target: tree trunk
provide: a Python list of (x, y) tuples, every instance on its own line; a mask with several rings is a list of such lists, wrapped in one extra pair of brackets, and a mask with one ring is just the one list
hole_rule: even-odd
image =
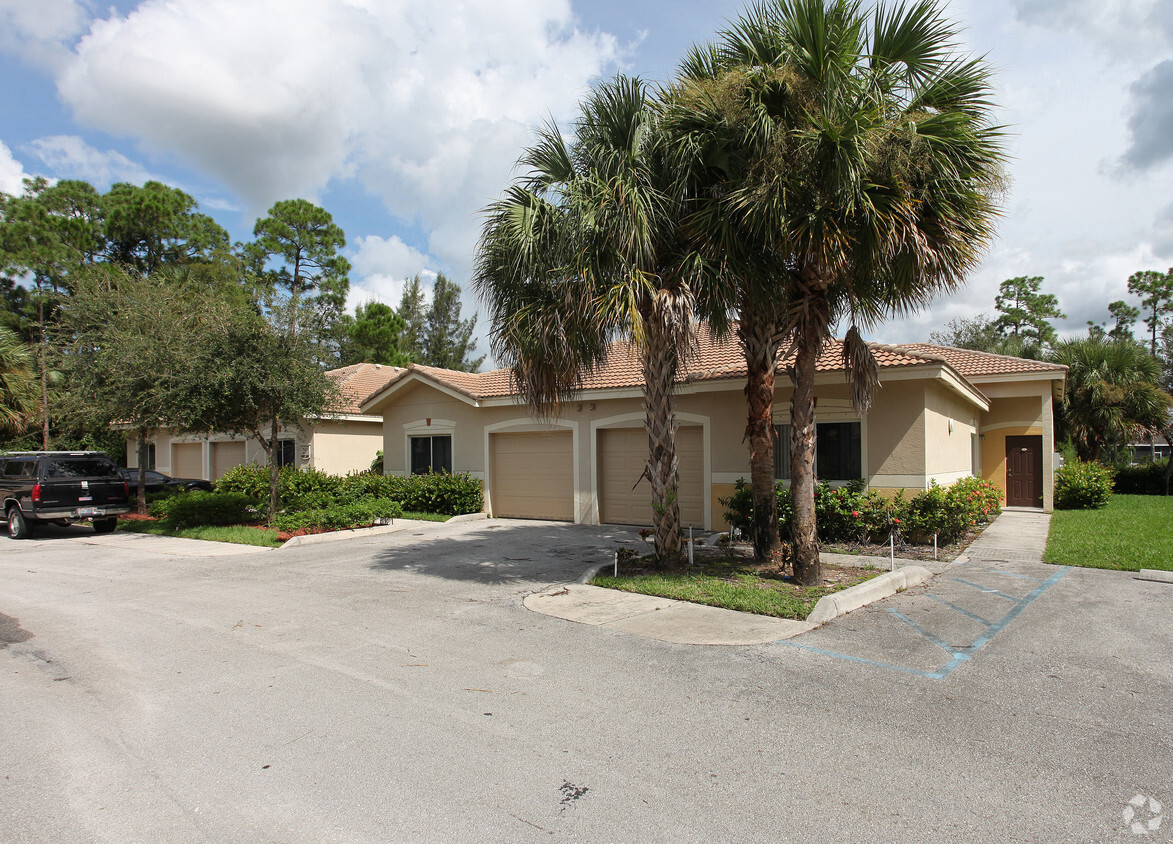
[(793, 566), (796, 579), (804, 586), (820, 585), (822, 577), (815, 508), (815, 449), (816, 445), (814, 388), (816, 363), (820, 342), (817, 336), (807, 336), (802, 338), (798, 348), (793, 372), (794, 392), (791, 409), (791, 473)]
[(749, 444), (749, 458), (753, 507), (752, 534), (755, 561), (767, 563), (780, 549), (781, 543), (778, 524), (776, 482), (774, 470), (774, 436), (773, 417), (775, 374), (778, 345), (774, 338), (773, 326), (760, 321), (751, 324), (743, 321), (737, 330), (743, 345), (747, 367), (746, 393), (748, 410), (745, 438)]
[[(1167, 459), (1166, 466), (1164, 472), (1164, 495), (1168, 497), (1170, 490), (1170, 479), (1173, 474), (1173, 426), (1168, 426), (1161, 432), (1170, 448), (1170, 454)], [(1153, 451), (1155, 456), (1155, 445)]]
[(278, 473), (276, 445), (278, 434), (278, 422), (275, 417), (271, 426), (271, 434), (267, 448), (269, 463), (270, 489), (269, 514), (269, 522), (273, 524), (278, 508), (279, 471)]
[(50, 436), (47, 367), (47, 352), (48, 342), (45, 328), (44, 307), (43, 299), (38, 304), (38, 319), (41, 337), (40, 350), (40, 367), (42, 399), (42, 450), (47, 451), (51, 448), (49, 442)]
[(678, 492), (678, 462), (675, 445), (676, 425), (672, 397), (675, 374), (673, 346), (667, 337), (654, 336), (649, 339), (649, 349), (644, 354), (643, 366), (646, 389), (644, 393), (645, 427), (649, 437), (649, 452), (645, 472), (651, 486), (656, 559), (658, 565), (663, 568), (679, 559), (681, 550), (680, 522)]
[(137, 499), (136, 512), (141, 515), (147, 515), (146, 486), (146, 476), (148, 457), (148, 431), (140, 428), (138, 432), (137, 455), (138, 470), (137, 475), (137, 486), (136, 493)]

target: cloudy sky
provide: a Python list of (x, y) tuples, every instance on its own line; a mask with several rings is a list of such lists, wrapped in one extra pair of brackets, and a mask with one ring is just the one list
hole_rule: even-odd
[[(238, 239), (249, 238), (254, 220), (279, 199), (303, 196), (324, 205), (347, 232), (354, 267), (352, 304), (372, 298), (397, 305), (404, 277), (443, 272), (465, 287), (480, 224), (479, 210), (501, 193), (533, 128), (548, 118), (568, 120), (589, 85), (618, 71), (665, 80), (690, 44), (706, 39), (745, 5), (731, 0), (449, 0), (0, 0), (0, 191), (18, 192), (23, 175), (86, 179), (104, 191), (112, 182), (157, 179), (184, 189)], [(1040, 275), (1068, 315), (1060, 330), (1082, 333), (1087, 319), (1107, 320), (1107, 302), (1124, 297), (1131, 272), (1173, 266), (1173, 3), (1168, 0), (950, 0), (947, 12), (964, 26), (964, 42), (994, 65), (1002, 121), (1010, 127), (1011, 185), (998, 241), (962, 292), (907, 320), (882, 326), (873, 337), (886, 342), (920, 340), (953, 317), (990, 313), (999, 281), (1018, 275)]]

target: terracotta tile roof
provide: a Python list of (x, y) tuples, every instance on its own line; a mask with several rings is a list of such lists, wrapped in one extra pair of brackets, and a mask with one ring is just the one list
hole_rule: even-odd
[(951, 347), (919, 343), (903, 344), (896, 348), (916, 354), (938, 357), (946, 362), (966, 378), (1008, 374), (1035, 372), (1062, 372), (1068, 369), (1065, 365)]
[(398, 367), (367, 363), (361, 363), (328, 371), (327, 375), (336, 381), (340, 392), (340, 403), (331, 409), (334, 413), (361, 414), (361, 403), (370, 395), (380, 390), (395, 376), (405, 371)]
[[(1044, 362), (921, 343), (894, 345), (870, 343), (881, 370), (946, 364), (964, 378), (1034, 372), (1062, 372), (1066, 367)], [(510, 370), (497, 370), (481, 373), (467, 373), (413, 364), (406, 369), (397, 371), (365, 396), (367, 400), (374, 398), (376, 393), (412, 372), (475, 400), (515, 396)], [(680, 378), (681, 383), (696, 383), (729, 379), (745, 379), (746, 368), (742, 352), (735, 338), (719, 340), (705, 327), (701, 328), (695, 353), (688, 361)], [(638, 388), (642, 382), (639, 359), (629, 344), (617, 341), (612, 347), (605, 363), (584, 378), (583, 392), (596, 390)], [(816, 372), (842, 371), (843, 341), (836, 339), (827, 344), (817, 360)], [(777, 372), (782, 373), (794, 363), (795, 353), (791, 350), (780, 362)]]

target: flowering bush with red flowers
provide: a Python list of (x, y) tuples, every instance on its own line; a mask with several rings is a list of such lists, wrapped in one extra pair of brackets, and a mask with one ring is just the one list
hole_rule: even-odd
[[(991, 521), (1000, 511), (1001, 491), (991, 482), (969, 476), (945, 488), (933, 482), (929, 488), (908, 499), (904, 489), (889, 497), (876, 491), (865, 491), (865, 481), (857, 480), (835, 488), (824, 482), (816, 486), (815, 508), (820, 542), (885, 542), (894, 531), (904, 542), (931, 543), (935, 534), (941, 542), (952, 542), (973, 528)], [(737, 481), (733, 495), (719, 500), (726, 507), (725, 518), (734, 527), (747, 535), (752, 521), (752, 494), (744, 479)], [(780, 536), (785, 540), (790, 536), (791, 505), (789, 488), (780, 482), (777, 487)]]

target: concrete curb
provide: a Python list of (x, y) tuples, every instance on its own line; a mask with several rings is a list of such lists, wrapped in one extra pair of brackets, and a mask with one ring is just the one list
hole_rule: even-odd
[(472, 513), (453, 516), (443, 523), (444, 524), (467, 522), (485, 520), (488, 518), (488, 514), (484, 512), (477, 513)]
[(1169, 584), (1173, 584), (1173, 571), (1156, 570), (1148, 569), (1140, 569), (1137, 575), (1137, 579), (1145, 580)]
[(863, 583), (821, 598), (807, 619), (810, 624), (821, 625), (860, 607), (891, 596), (912, 586), (919, 585), (933, 576), (926, 567), (912, 565), (882, 574)]

